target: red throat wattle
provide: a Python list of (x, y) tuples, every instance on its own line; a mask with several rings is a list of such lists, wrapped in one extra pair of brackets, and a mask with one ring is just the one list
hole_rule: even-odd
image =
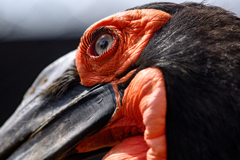
[[(118, 13), (112, 16), (106, 18), (94, 24), (86, 30), (82, 38), (76, 54), (76, 66), (79, 73), (82, 84), (86, 86), (92, 86), (99, 83), (106, 82), (111, 82), (115, 92), (118, 108), (107, 126), (99, 132), (81, 142), (76, 148), (79, 153), (86, 152), (106, 147), (114, 147), (105, 155), (104, 159), (138, 159), (161, 160), (166, 159), (166, 152), (167, 148), (166, 143), (165, 129), (166, 103), (166, 94), (163, 76), (161, 70), (154, 68), (146, 68), (137, 73), (125, 90), (121, 104), (117, 85), (126, 81), (131, 77), (136, 70), (132, 70), (123, 77), (117, 78), (128, 69), (131, 65), (137, 61), (141, 53), (151, 38), (171, 17), (169, 14), (158, 10), (150, 9), (144, 9), (142, 10), (132, 10)], [(113, 42), (111, 47), (101, 55), (97, 56), (94, 52), (92, 45), (96, 43), (96, 38), (107, 33), (113, 37)]]

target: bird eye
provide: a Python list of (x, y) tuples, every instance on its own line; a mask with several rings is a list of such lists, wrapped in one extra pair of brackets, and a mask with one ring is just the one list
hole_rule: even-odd
[(113, 43), (113, 36), (109, 34), (105, 34), (101, 35), (96, 41), (95, 46), (95, 56), (99, 56), (105, 52), (110, 49)]

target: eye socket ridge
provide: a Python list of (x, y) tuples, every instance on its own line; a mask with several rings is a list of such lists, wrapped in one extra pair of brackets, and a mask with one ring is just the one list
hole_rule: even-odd
[(102, 26), (103, 27), (100, 27), (96, 29), (92, 32), (92, 39), (94, 40), (99, 37), (100, 34), (102, 34), (106, 32), (106, 33), (109, 32), (114, 32), (114, 30), (113, 29)]

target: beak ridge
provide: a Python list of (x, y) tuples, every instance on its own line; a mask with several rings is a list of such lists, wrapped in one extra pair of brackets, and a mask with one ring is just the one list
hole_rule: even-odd
[(103, 83), (92, 87), (86, 87), (80, 84), (76, 84), (63, 93), (59, 98), (51, 96), (53, 95), (45, 96), (39, 94), (34, 97), (27, 103), (21, 104), (20, 106), (5, 124), (0, 129), (0, 137), (1, 141), (0, 148), (0, 159), (33, 159), (35, 160), (40, 159), (59, 159), (63, 158), (76, 146), (83, 140), (103, 128), (111, 119), (116, 107), (115, 93), (111, 84), (109, 83)]

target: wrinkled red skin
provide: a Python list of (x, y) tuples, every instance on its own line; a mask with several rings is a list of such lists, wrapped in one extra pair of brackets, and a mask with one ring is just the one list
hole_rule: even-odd
[[(124, 95), (121, 106), (120, 100), (120, 96), (117, 88), (117, 84), (122, 83), (129, 79), (135, 70), (131, 71), (124, 77), (120, 79), (115, 77), (122, 73), (132, 64), (137, 61), (141, 53), (153, 35), (168, 21), (171, 16), (164, 12), (158, 10), (148, 9), (142, 10), (135, 10), (122, 12), (106, 18), (94, 24), (86, 31), (78, 48), (76, 56), (76, 65), (81, 79), (81, 83), (86, 86), (92, 86), (99, 83), (106, 82), (111, 82), (116, 94), (117, 105), (117, 109), (108, 125), (99, 132), (81, 142), (76, 148), (79, 153), (90, 151), (105, 147), (114, 147), (105, 155), (104, 159), (108, 160), (117, 159), (137, 159), (160, 160), (166, 159), (166, 153), (167, 149), (165, 132), (166, 102), (166, 94), (163, 76), (161, 71), (157, 68), (146, 68), (137, 73), (124, 92)], [(83, 44), (86, 34), (102, 26), (105, 26), (114, 30), (119, 35), (118, 48), (107, 52), (100, 56), (93, 56), (93, 54), (87, 52), (83, 52)]]

